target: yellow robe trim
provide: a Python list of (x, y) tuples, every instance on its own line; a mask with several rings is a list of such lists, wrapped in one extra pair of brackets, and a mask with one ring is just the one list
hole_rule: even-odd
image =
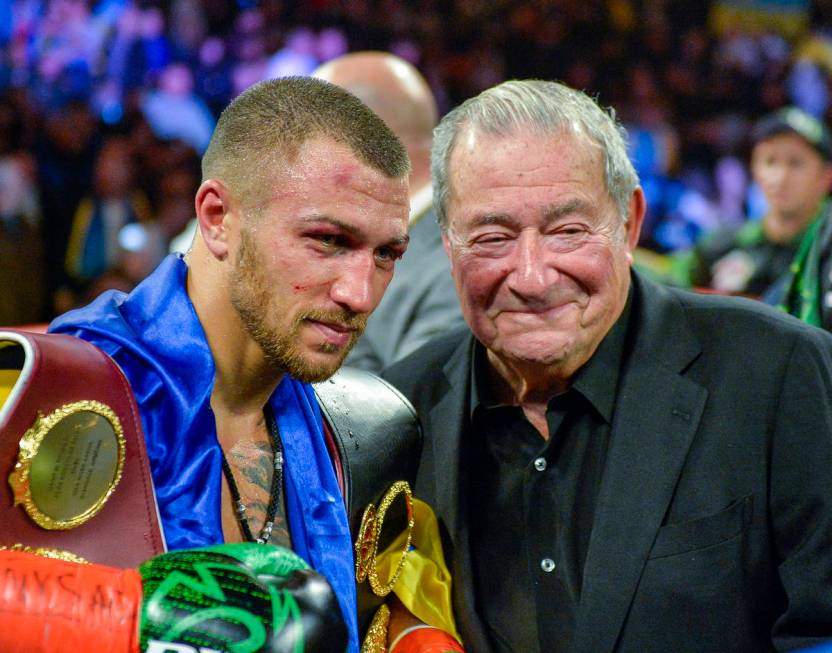
[[(400, 576), (393, 590), (404, 606), (417, 618), (430, 626), (441, 629), (461, 642), (453, 616), (451, 593), (451, 576), (445, 562), (436, 517), (428, 504), (414, 498), (413, 503), (415, 523), (412, 535), (411, 548)], [(390, 578), (400, 558), (407, 534), (403, 532), (385, 551), (377, 556), (376, 563), (380, 578)]]

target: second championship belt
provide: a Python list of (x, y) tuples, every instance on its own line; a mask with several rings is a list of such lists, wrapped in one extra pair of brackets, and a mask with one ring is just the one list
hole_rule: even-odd
[[(415, 410), (403, 395), (386, 381), (368, 372), (345, 366), (331, 378), (314, 386), (330, 437), (330, 450), (343, 491), (355, 548), (359, 632), (365, 633), (376, 625), (379, 608), (393, 588), (407, 558), (413, 521), (411, 486), (414, 481), (422, 446), (422, 434)], [(379, 573), (376, 563), (378, 556), (385, 552), (395, 556), (395, 561), (386, 574)]]
[(72, 336), (0, 329), (0, 525), (0, 548), (18, 549), (71, 560), (80, 560), (120, 567), (133, 567), (164, 550), (141, 424), (133, 393), (116, 363), (94, 345)]

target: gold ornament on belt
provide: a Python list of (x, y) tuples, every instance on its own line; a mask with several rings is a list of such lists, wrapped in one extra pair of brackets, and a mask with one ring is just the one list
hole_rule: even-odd
[(84, 564), (89, 564), (89, 561), (82, 557), (67, 551), (60, 549), (48, 547), (32, 547), (17, 543), (9, 546), (0, 546), (0, 551), (15, 551), (34, 554), (43, 557)]
[[(363, 514), (355, 546), (356, 568), (356, 582), (361, 583), (366, 579), (374, 593), (380, 597), (384, 597), (392, 591), (404, 567), (411, 542), (414, 518), (411, 488), (406, 481), (398, 481), (392, 484), (379, 503), (378, 508), (369, 504)], [(399, 495), (403, 496), (406, 508), (407, 524), (407, 536), (399, 559), (390, 578), (385, 582), (380, 579), (377, 567), (379, 543), (386, 515), (390, 507)]]
[(120, 421), (112, 409), (98, 401), (84, 400), (62, 406), (45, 417), (39, 413), (32, 427), (26, 431), (19, 443), (18, 460), (8, 478), (13, 493), (15, 505), (21, 505), (32, 520), (44, 529), (53, 530), (72, 529), (89, 521), (102, 509), (120, 481), (124, 465), (126, 441)]
[(360, 653), (386, 653), (390, 616), (390, 609), (383, 603), (375, 614), (368, 629), (364, 640), (361, 646)]

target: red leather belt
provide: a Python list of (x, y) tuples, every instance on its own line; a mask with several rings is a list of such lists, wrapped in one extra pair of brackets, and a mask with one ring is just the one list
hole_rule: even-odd
[(0, 547), (46, 548), (72, 554), (93, 562), (120, 567), (132, 567), (164, 550), (140, 419), (131, 389), (118, 366), (98, 348), (76, 337), (33, 333), (15, 329), (0, 329), (0, 438)]

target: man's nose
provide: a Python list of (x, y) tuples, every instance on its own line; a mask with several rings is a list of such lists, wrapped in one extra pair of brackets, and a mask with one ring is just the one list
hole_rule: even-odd
[(514, 253), (515, 258), (513, 268), (507, 279), (509, 288), (521, 296), (532, 299), (543, 299), (547, 294), (550, 281), (547, 277), (546, 255), (543, 249), (542, 236), (536, 232), (524, 232), (519, 236)]
[(772, 165), (768, 171), (770, 183), (775, 186), (783, 184), (786, 180), (787, 174), (787, 168), (783, 165)]
[(353, 313), (364, 314), (371, 312), (378, 302), (375, 290), (376, 265), (372, 254), (367, 254), (363, 252), (356, 252), (345, 260), (337, 272), (337, 276), (331, 287), (330, 293), (331, 299)]

